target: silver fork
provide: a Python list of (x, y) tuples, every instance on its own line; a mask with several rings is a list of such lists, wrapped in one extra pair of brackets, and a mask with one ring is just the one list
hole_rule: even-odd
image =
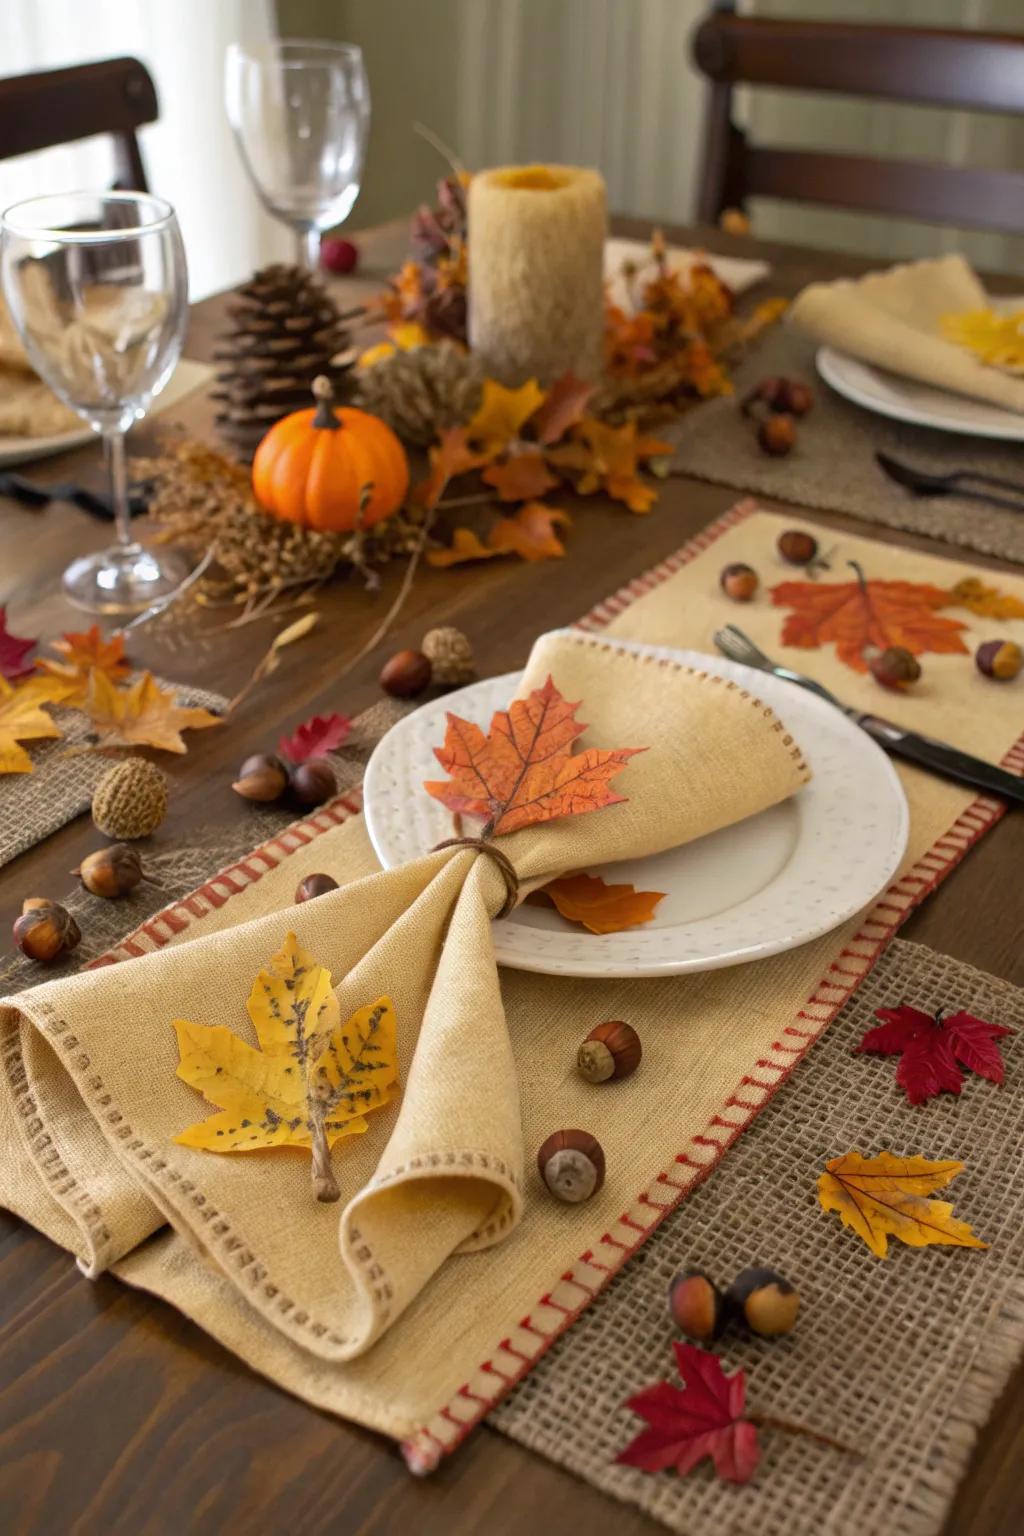
[(835, 695), (815, 680), (773, 662), (746, 633), (734, 625), (729, 624), (714, 633), (714, 642), (719, 651), (728, 658), (742, 664), (768, 672), (784, 680), (792, 682), (814, 692), (845, 713), (854, 714)]

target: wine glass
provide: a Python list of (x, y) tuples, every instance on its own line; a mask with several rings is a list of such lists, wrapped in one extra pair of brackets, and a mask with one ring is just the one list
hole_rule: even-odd
[(134, 614), (174, 590), (188, 573), (190, 564), (178, 551), (150, 552), (133, 538), (127, 492), (124, 435), (168, 381), (179, 359), (187, 318), (187, 279), (185, 255), (175, 212), (164, 200), (144, 194), (83, 191), (41, 196), (11, 206), (0, 217), (0, 270), (8, 307), (32, 367), (58, 397), (79, 414), (105, 442), (111, 479), (117, 543), (111, 548), (75, 560), (64, 573), (63, 588), (72, 604), (95, 613)]
[(272, 215), (295, 229), (298, 265), (313, 270), (318, 264), (321, 232), (346, 220), (359, 193), (370, 117), (370, 93), (361, 50), (355, 45), (307, 41), (276, 40), (253, 46), (232, 43), (227, 50), (225, 78), (226, 109), (245, 167), (263, 204)]

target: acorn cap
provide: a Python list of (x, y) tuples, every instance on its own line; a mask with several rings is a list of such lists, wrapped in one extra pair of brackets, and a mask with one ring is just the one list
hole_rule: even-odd
[(166, 814), (168, 801), (168, 779), (156, 765), (141, 757), (130, 757), (110, 767), (98, 782), (92, 798), (92, 816), (97, 829), (105, 835), (116, 840), (131, 840), (149, 836), (162, 822)]

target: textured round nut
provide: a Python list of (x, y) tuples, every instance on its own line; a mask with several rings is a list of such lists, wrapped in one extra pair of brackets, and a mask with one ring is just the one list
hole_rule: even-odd
[(603, 1023), (595, 1027), (580, 1045), (577, 1055), (577, 1063), (580, 1074), (589, 1082), (597, 1084), (631, 1075), (640, 1064), (642, 1049), (639, 1037), (633, 1027), (624, 1021), (615, 1020)]
[(728, 1289), (726, 1300), (730, 1310), (754, 1332), (763, 1337), (773, 1337), (788, 1333), (795, 1324), (800, 1304), (799, 1294), (791, 1283), (779, 1274), (767, 1268), (753, 1267), (742, 1272)]
[(97, 784), (92, 801), (92, 816), (97, 829), (105, 835), (118, 840), (142, 838), (152, 833), (161, 823), (166, 815), (168, 799), (168, 779), (156, 765), (141, 757), (130, 757), (110, 767)]
[(423, 652), (406, 648), (396, 653), (384, 664), (379, 677), (380, 685), (384, 692), (393, 697), (402, 699), (416, 697), (425, 690), (430, 683), (432, 675), (431, 661)]
[(338, 888), (338, 882), (328, 875), (323, 873), (313, 873), (306, 876), (297, 886), (294, 899), (296, 903), (302, 903), (328, 893)]
[(453, 686), (467, 683), (475, 677), (475, 663), (471, 644), (463, 632), (453, 626), (443, 626), (428, 631), (422, 642), (422, 652), (431, 662), (431, 681), (440, 686)]
[(588, 1132), (570, 1129), (553, 1132), (542, 1145), (538, 1153), (538, 1168), (545, 1185), (555, 1197), (567, 1203), (579, 1203), (589, 1198), (600, 1189), (604, 1181), (605, 1165), (603, 1150), (594, 1136)]
[(79, 926), (62, 905), (33, 898), (13, 924), (14, 943), (28, 957), (42, 963), (50, 963), (76, 947), (81, 938)]
[(297, 803), (305, 808), (312, 808), (323, 804), (337, 793), (337, 782), (334, 770), (326, 758), (311, 758), (293, 768), (290, 778), (290, 791)]

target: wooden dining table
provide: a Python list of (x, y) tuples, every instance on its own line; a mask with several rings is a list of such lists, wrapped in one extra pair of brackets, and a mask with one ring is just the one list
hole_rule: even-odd
[[(308, 1407), (260, 1378), (172, 1307), (107, 1277), (85, 1280), (67, 1254), (10, 1214), (0, 1212), (0, 1530), (7, 1536), (126, 1533), (136, 1536), (251, 1536), (281, 1531), (293, 1536), (558, 1536), (562, 1533), (655, 1533), (660, 1527), (484, 1426), (428, 1479), (412, 1479), (393, 1442)], [(610, 501), (593, 497), (569, 534), (565, 560), (534, 564), (503, 560), (419, 573), (391, 634), (339, 681), (336, 674), (372, 633), (401, 581), (401, 561), (386, 568), (379, 592), (342, 578), (318, 595), (319, 625), (224, 730), (194, 733), (186, 756), (160, 760), (173, 781), (170, 813), (156, 836), (162, 848), (185, 847), (199, 819), (240, 820), (249, 810), (229, 789), (239, 762), (315, 711), (355, 714), (379, 698), (378, 672), (386, 657), (437, 624), (454, 624), (470, 636), (482, 676), (522, 665), (537, 634), (575, 619), (607, 594), (669, 554), (738, 499), (735, 491), (681, 474), (665, 480), (651, 516), (637, 518)], [(1024, 814), (1008, 814), (906, 924), (903, 936), (1024, 986)], [(53, 636), (80, 623), (60, 594), (60, 573), (69, 560), (110, 538), (110, 528), (63, 502), (35, 511), (0, 499), (0, 594), (18, 634)], [(1017, 1371), (982, 1435), (946, 1525), (947, 1536), (1017, 1536), (1024, 1526), (1024, 1371)], [(215, 643), (171, 646), (157, 625), (131, 635), (131, 660), (167, 677), (231, 696), (241, 687), (281, 621), (267, 620), (217, 634)], [(0, 870), (0, 917), (9, 929), (24, 897), (41, 893), (58, 900), (97, 834), (83, 815)], [(672, 241), (770, 261), (772, 293), (791, 294), (812, 279), (859, 272), (867, 263), (848, 256), (757, 242), (711, 230), (669, 230)], [(405, 223), (362, 234), (360, 275), (332, 284), (346, 303), (376, 291), (405, 253)], [(104, 484), (99, 452), (92, 446), (21, 468), (38, 481), (73, 480), (98, 488)], [(208, 361), (225, 318), (227, 294), (194, 305), (185, 355)], [(944, 546), (838, 516), (767, 502), (822, 524), (942, 554)], [(214, 437), (214, 404), (198, 393), (173, 412), (190, 434)], [(144, 451), (155, 427), (138, 428), (133, 451)], [(649, 227), (618, 220), (621, 233), (647, 236)]]

